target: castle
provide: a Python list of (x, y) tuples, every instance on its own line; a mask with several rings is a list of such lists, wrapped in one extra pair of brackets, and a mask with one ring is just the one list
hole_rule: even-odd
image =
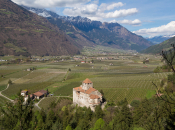
[(91, 82), (88, 78), (83, 81), (81, 86), (79, 87), (73, 88), (73, 103), (76, 104), (81, 107), (90, 107), (92, 111), (95, 111), (95, 106), (97, 105), (101, 105), (102, 101), (102, 94), (97, 90), (93, 88), (93, 85), (92, 80)]

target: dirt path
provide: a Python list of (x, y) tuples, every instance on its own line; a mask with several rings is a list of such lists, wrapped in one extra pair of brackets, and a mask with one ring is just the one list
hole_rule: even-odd
[(46, 98), (47, 97), (43, 97), (39, 102), (34, 104), (37, 108), (41, 109), (39, 106), (39, 104), (42, 100)]
[(3, 95), (2, 96), (2, 92), (9, 88), (9, 84), (8, 84), (6, 89), (5, 89), (1, 91), (0, 92), (0, 96), (1, 96), (12, 102), (13, 102), (15, 101)]

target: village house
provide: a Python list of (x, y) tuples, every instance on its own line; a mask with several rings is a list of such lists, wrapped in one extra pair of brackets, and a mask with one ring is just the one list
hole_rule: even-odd
[(24, 96), (28, 95), (28, 90), (22, 90), (21, 93), (22, 96)]
[[(21, 93), (22, 96), (24, 96), (24, 101), (26, 104), (27, 99), (28, 101), (28, 95), (29, 91), (27, 90), (22, 90)], [(35, 95), (31, 94), (29, 96), (32, 100), (34, 97), (34, 96)]]
[(31, 68), (28, 68), (27, 71), (31, 71)]
[(38, 99), (42, 98), (43, 97), (48, 95), (48, 91), (42, 90), (39, 91), (34, 93), (33, 93), (35, 98)]
[[(46, 95), (47, 96), (48, 95), (48, 91), (44, 90), (41, 90), (32, 94), (30, 94), (30, 98), (32, 99), (37, 98), (35, 99), (39, 99), (45, 96)], [(29, 94), (28, 90), (22, 90), (21, 93), (22, 96), (24, 96), (24, 102), (26, 102), (28, 98), (28, 92)]]
[(93, 88), (93, 85), (92, 80), (91, 82), (88, 78), (83, 81), (81, 86), (79, 87), (73, 88), (73, 103), (76, 104), (81, 107), (90, 107), (92, 111), (95, 111), (95, 106), (103, 104), (102, 103), (102, 94), (97, 90)]

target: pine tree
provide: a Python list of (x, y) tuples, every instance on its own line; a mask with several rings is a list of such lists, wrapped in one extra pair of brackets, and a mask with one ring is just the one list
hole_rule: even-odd
[(32, 113), (33, 105), (33, 101), (30, 100), (30, 97), (27, 101), (26, 105), (23, 105), (24, 99), (20, 92), (16, 95), (18, 95), (18, 97), (15, 104), (9, 103), (6, 104), (6, 108), (2, 107), (0, 108), (2, 113), (5, 115), (3, 116), (1, 121), (2, 125), (5, 129), (16, 129), (20, 130), (27, 129), (31, 127), (30, 124), (31, 120), (32, 122), (33, 111)]
[(51, 109), (48, 113), (46, 119), (45, 129), (51, 129), (52, 128), (52, 124), (55, 123), (56, 119), (54, 111)]
[(99, 105), (95, 107), (95, 115), (97, 119), (102, 118), (103, 118), (103, 116), (104, 114), (100, 105)]
[(85, 119), (89, 121), (92, 119), (93, 113), (90, 108), (89, 106), (87, 110), (86, 108), (85, 115)]
[(121, 108), (121, 110), (117, 110), (118, 112), (116, 114), (114, 121), (115, 126), (113, 127), (117, 130), (120, 130), (118, 129), (123, 130), (128, 130), (132, 129), (133, 120), (132, 117), (132, 112), (131, 114), (130, 110), (127, 105), (128, 105), (127, 101), (125, 99), (125, 103), (122, 104), (124, 104)]

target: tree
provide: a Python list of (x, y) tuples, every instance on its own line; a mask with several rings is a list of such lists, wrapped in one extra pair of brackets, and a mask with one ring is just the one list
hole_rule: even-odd
[(86, 108), (85, 115), (85, 119), (89, 121), (92, 119), (93, 113), (90, 108), (89, 106), (87, 110)]
[(104, 114), (100, 105), (99, 105), (95, 107), (95, 116), (97, 119), (102, 118), (103, 118), (103, 116)]
[(117, 130), (128, 130), (132, 129), (133, 121), (132, 116), (132, 112), (131, 114), (129, 107), (128, 108), (128, 103), (125, 99), (125, 103), (120, 107), (122, 108), (118, 107), (120, 108), (116, 108), (116, 114), (114, 120), (114, 124), (115, 124), (114, 128)]
[(68, 125), (65, 130), (72, 130), (72, 127), (69, 125)]
[(0, 107), (1, 112), (5, 115), (1, 118), (1, 121), (3, 128), (8, 129), (15, 129), (22, 130), (29, 129), (31, 127), (30, 123), (32, 120), (33, 111), (32, 113), (33, 107), (33, 101), (29, 100), (28, 99), (26, 105), (23, 105), (24, 99), (20, 92), (17, 94), (18, 96), (16, 100), (16, 102), (15, 104), (11, 103), (6, 103), (6, 107), (4, 108), (5, 107)]
[(99, 118), (96, 122), (94, 127), (93, 130), (99, 130), (103, 129), (103, 128), (105, 125), (105, 123), (103, 119), (101, 118)]
[(48, 113), (46, 119), (46, 127), (44, 128), (48, 129), (51, 129), (53, 123), (55, 123), (56, 119), (54, 111), (51, 109)]
[(140, 103), (140, 101), (138, 100), (133, 100), (130, 105), (133, 107), (138, 107)]
[[(164, 96), (161, 96), (157, 98), (160, 100), (165, 101), (168, 105), (167, 109), (166, 107), (168, 113), (168, 117), (166, 121), (167, 125), (166, 124), (166, 129), (170, 129), (170, 130), (175, 128), (175, 115), (174, 108), (173, 110), (173, 112), (171, 108), (173, 108), (175, 107), (175, 95), (172, 89), (170, 91), (166, 91), (169, 89), (165, 89), (164, 94)], [(175, 76), (175, 71), (174, 67), (175, 61), (175, 45), (173, 44), (171, 44), (172, 47), (173, 48), (168, 51), (163, 51), (163, 49), (161, 54), (166, 63), (169, 69), (170, 67), (173, 73), (172, 75), (168, 75), (168, 81), (173, 83), (174, 85), (175, 83), (174, 84)], [(159, 90), (157, 85), (156, 84), (152, 82), (154, 86), (155, 86), (157, 90)], [(158, 93), (159, 95), (159, 91), (157, 91)]]
[(9, 78), (8, 84), (12, 84), (11, 78), (10, 80)]

